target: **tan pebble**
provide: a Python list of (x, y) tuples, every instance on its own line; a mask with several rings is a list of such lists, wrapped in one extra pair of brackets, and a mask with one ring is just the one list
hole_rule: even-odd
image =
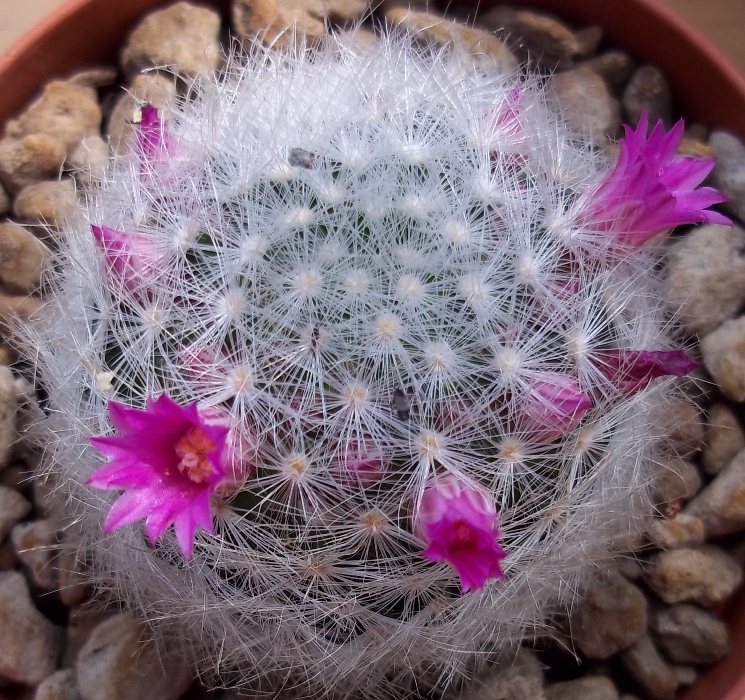
[(662, 506), (678, 501), (686, 501), (695, 496), (701, 488), (703, 481), (698, 469), (692, 461), (678, 457), (657, 460), (655, 467), (655, 479), (653, 487), (653, 499), (655, 504)]
[(684, 136), (679, 145), (676, 155), (685, 157), (704, 158), (714, 158), (715, 154), (714, 150), (706, 141), (690, 136)]
[(221, 23), (220, 14), (211, 9), (187, 2), (178, 2), (146, 15), (132, 31), (127, 39), (121, 52), (120, 63), (125, 74), (130, 80), (144, 69), (170, 67), (191, 78), (207, 78), (212, 76), (220, 64), (220, 48), (218, 37)]
[(19, 572), (0, 572), (0, 630), (13, 630), (14, 634), (0, 634), (0, 674), (7, 679), (29, 685), (37, 685), (54, 672), (63, 646), (63, 630), (50, 622), (35, 606), (31, 598), (24, 576)]
[(680, 604), (659, 609), (651, 618), (651, 627), (662, 650), (671, 661), (680, 664), (692, 664), (699, 665), (716, 663), (729, 652), (729, 636), (726, 624), (710, 612), (693, 605)]
[(4, 486), (0, 486), (0, 542), (3, 542), (11, 531), (31, 510), (31, 503), (15, 489)]
[(545, 689), (545, 700), (618, 700), (618, 692), (612, 680), (606, 676), (594, 675), (574, 680), (550, 684)]
[(704, 524), (699, 518), (681, 512), (671, 519), (654, 519), (650, 524), (648, 536), (651, 543), (656, 547), (667, 549), (692, 544), (700, 544), (704, 542)]
[(80, 650), (75, 664), (81, 696), (87, 700), (140, 700), (147, 697), (162, 700), (178, 700), (191, 684), (192, 680), (190, 665), (184, 663), (181, 654), (170, 653), (158, 648), (154, 642), (148, 640), (146, 626), (139, 624), (128, 612), (105, 620), (93, 629), (86, 643)]
[(507, 46), (489, 32), (471, 27), (426, 13), (400, 8), (395, 8), (387, 12), (386, 17), (390, 24), (403, 29), (425, 44), (433, 43), (439, 46), (451, 46), (462, 53), (471, 57), (476, 65), (482, 68), (489, 68), (496, 65), (504, 72), (516, 71), (519, 64)]
[(649, 635), (644, 635), (635, 645), (621, 654), (621, 662), (631, 675), (644, 690), (649, 700), (673, 700), (679, 685), (677, 676), (673, 668), (663, 659)]
[(556, 74), (549, 79), (549, 88), (556, 100), (558, 109), (571, 127), (598, 146), (604, 145), (608, 138), (615, 137), (621, 127), (621, 112), (619, 103), (611, 94), (605, 82), (597, 73), (584, 65), (568, 71)]
[(66, 147), (55, 137), (45, 134), (34, 134), (19, 138), (3, 138), (0, 142), (0, 180), (9, 193), (14, 194), (27, 185), (57, 176), (65, 159)]
[(28, 296), (21, 296), (4, 294), (0, 293), (0, 323), (4, 318), (17, 317), (24, 319), (29, 319), (33, 317), (37, 317), (43, 307), (43, 302), (36, 298)]
[(501, 4), (482, 16), (479, 21), (489, 29), (494, 31), (511, 49), (519, 61), (543, 72), (570, 69), (575, 61), (589, 55), (595, 50), (602, 37), (602, 30), (598, 27), (591, 27), (575, 32), (562, 22), (552, 16), (527, 9), (515, 9)]
[(11, 532), (11, 538), (16, 556), (29, 573), (32, 581), (38, 587), (49, 591), (58, 589), (58, 579), (56, 567), (53, 563), (57, 552), (57, 538), (56, 529), (50, 520), (35, 520), (16, 525)]
[(701, 451), (704, 441), (704, 418), (698, 407), (688, 400), (681, 399), (669, 402), (665, 410), (665, 419), (670, 432), (670, 440), (673, 448), (680, 457), (689, 457)]
[(33, 700), (80, 700), (79, 689), (78, 691), (77, 680), (74, 669), (69, 668), (56, 671), (47, 678), (38, 686)]
[(660, 118), (669, 129), (672, 121), (672, 90), (666, 78), (660, 69), (651, 65), (646, 65), (637, 69), (629, 81), (624, 91), (622, 102), (625, 114), (630, 124), (636, 126), (639, 122), (642, 113), (646, 113), (648, 117), (648, 128), (651, 129)]
[(745, 529), (745, 450), (741, 450), (707, 486), (689, 503), (684, 512), (701, 519), (707, 538), (718, 537)]
[(703, 338), (700, 345), (704, 363), (707, 369), (714, 379), (724, 395), (733, 401), (740, 402), (745, 401), (745, 316), (732, 320), (726, 321), (716, 330)]
[(118, 71), (115, 66), (99, 66), (85, 69), (77, 72), (67, 78), (66, 82), (76, 85), (93, 88), (100, 88), (112, 85), (116, 82)]
[(682, 547), (658, 553), (650, 557), (648, 567), (644, 577), (650, 588), (666, 603), (694, 602), (706, 607), (713, 607), (727, 600), (737, 588), (742, 580), (742, 571), (736, 562), (720, 548), (710, 545), (701, 545), (694, 547)]
[(9, 222), (0, 224), (0, 279), (7, 292), (21, 294), (34, 292), (40, 286), (42, 274), (48, 265), (49, 257), (49, 250), (32, 233), (19, 224)]
[(3, 186), (0, 183), (0, 215), (4, 215), (8, 213), (11, 208), (11, 201), (10, 197)]
[(702, 464), (704, 472), (710, 475), (718, 474), (732, 459), (740, 451), (745, 447), (745, 435), (735, 414), (726, 406), (722, 404), (716, 404), (710, 408), (708, 422), (705, 433), (704, 446), (702, 456)]
[(14, 203), (14, 215), (19, 218), (30, 223), (45, 223), (53, 226), (57, 226), (73, 217), (78, 210), (75, 183), (70, 177), (59, 180), (41, 182), (28, 185), (19, 192)]
[(57, 80), (47, 83), (44, 87), (42, 93), (19, 117), (9, 122), (6, 128), (6, 135), (17, 138), (32, 135), (46, 134), (52, 137), (61, 144), (65, 151), (72, 149), (84, 136), (100, 133), (102, 115), (98, 104), (96, 92), (93, 88)]
[(105, 174), (109, 156), (109, 146), (101, 136), (95, 135), (84, 138), (70, 153), (67, 160), (67, 165), (72, 169), (77, 180), (82, 183), (90, 183), (102, 179)]
[(132, 123), (132, 117), (139, 104), (147, 103), (161, 110), (167, 107), (177, 96), (177, 88), (173, 78), (156, 73), (145, 73), (137, 76), (123, 94), (118, 98), (109, 118), (107, 126), (107, 132), (109, 143), (114, 151), (118, 153), (124, 153), (131, 142), (135, 132), (135, 127)]
[(639, 588), (616, 571), (610, 571), (608, 574), (596, 581), (580, 600), (571, 617), (571, 630), (574, 643), (584, 656), (591, 659), (606, 659), (635, 643), (645, 632), (647, 625), (647, 600)]
[(305, 44), (310, 45), (320, 44), (326, 36), (326, 22), (330, 20), (341, 24), (354, 22), (363, 16), (370, 9), (367, 0), (333, 0), (326, 2), (319, 0), (234, 0), (232, 8), (232, 16), (234, 29), (238, 37), (248, 45), (255, 37), (267, 45), (282, 47)]
[(581, 64), (593, 70), (604, 78), (609, 85), (615, 86), (624, 83), (630, 76), (633, 71), (633, 62), (630, 56), (625, 52), (616, 50), (612, 50), (601, 54), (585, 61)]

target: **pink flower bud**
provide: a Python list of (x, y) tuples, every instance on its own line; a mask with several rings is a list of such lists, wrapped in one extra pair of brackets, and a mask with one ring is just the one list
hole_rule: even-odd
[(578, 382), (569, 375), (558, 372), (541, 372), (533, 375), (524, 396), (518, 400), (519, 426), (533, 438), (542, 442), (551, 442), (575, 428), (592, 405), (592, 400), (582, 390)]
[(497, 514), (493, 499), (481, 488), (470, 482), (448, 474), (433, 477), (425, 488), (420, 507), (414, 517), (414, 533), (428, 544), (422, 555), (435, 562), (447, 562), (455, 569), (461, 580), (461, 593), (482, 589), (489, 578), (505, 578), (500, 563), (508, 554), (496, 542), (499, 532), (496, 528)]
[(612, 384), (625, 393), (630, 394), (645, 388), (654, 379), (665, 375), (683, 376), (699, 367), (700, 363), (692, 359), (681, 349), (669, 351), (605, 350), (597, 352), (593, 356), (600, 370)]
[(144, 170), (149, 169), (157, 170), (167, 166), (178, 151), (177, 143), (160, 118), (157, 109), (151, 105), (145, 105), (141, 111), (141, 119), (137, 128), (137, 148)]
[(92, 225), (91, 228), (96, 246), (103, 252), (106, 270), (110, 285), (115, 292), (124, 290), (138, 296), (146, 295), (148, 283), (159, 271), (166, 255), (156, 241), (146, 235), (119, 231), (104, 226)]
[(338, 463), (342, 478), (347, 481), (355, 482), (364, 488), (373, 484), (385, 477), (386, 471), (386, 461), (381, 450), (374, 444), (371, 438), (366, 438), (358, 441), (352, 441), (342, 447)]

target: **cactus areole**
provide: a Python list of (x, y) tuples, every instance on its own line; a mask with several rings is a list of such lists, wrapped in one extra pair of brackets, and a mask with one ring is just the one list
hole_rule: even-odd
[(615, 162), (566, 129), (537, 78), (476, 66), (462, 53), (421, 49), (395, 35), (361, 48), (337, 45), (280, 55), (257, 47), (247, 55), (232, 55), (218, 78), (194, 83), (187, 97), (161, 111), (145, 105), (129, 152), (112, 158), (105, 176), (84, 192), (83, 215), (63, 225), (43, 319), (23, 330), (49, 400), (47, 416), (33, 429), (44, 447), (43, 466), (65, 495), (95, 582), (150, 620), (200, 668), (238, 686), (272, 683), (376, 696), (413, 681), (443, 687), (537, 627), (581, 586), (592, 565), (623, 545), (648, 517), (651, 467), (665, 450), (665, 407), (683, 376), (698, 365), (674, 344), (660, 294), (658, 234), (680, 224), (727, 221), (710, 206), (723, 200), (717, 191), (699, 186), (713, 163), (676, 156), (683, 126), (627, 129)]

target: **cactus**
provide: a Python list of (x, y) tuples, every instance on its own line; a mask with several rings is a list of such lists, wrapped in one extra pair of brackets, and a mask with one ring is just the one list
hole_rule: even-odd
[(44, 449), (41, 469), (53, 476), (79, 529), (94, 582), (183, 644), (190, 660), (234, 685), (270, 682), (374, 695), (418, 677), (444, 688), (480, 659), (542, 629), (551, 613), (575, 596), (588, 572), (638, 530), (651, 510), (647, 494), (656, 458), (665, 450), (663, 413), (679, 377), (697, 366), (675, 345), (659, 293), (658, 255), (647, 240), (675, 224), (725, 220), (708, 206), (722, 200), (716, 191), (697, 187), (712, 165), (674, 156), (682, 127), (627, 130), (617, 163), (571, 133), (554, 113), (539, 79), (476, 68), (462, 54), (418, 48), (400, 37), (383, 35), (374, 47), (336, 46), (279, 54), (256, 48), (247, 56), (232, 56), (219, 79), (195, 83), (186, 98), (163, 114), (145, 105), (130, 153), (112, 158), (106, 176), (84, 193), (83, 215), (64, 224), (43, 320), (22, 331), (48, 400), (46, 417), (33, 429)]

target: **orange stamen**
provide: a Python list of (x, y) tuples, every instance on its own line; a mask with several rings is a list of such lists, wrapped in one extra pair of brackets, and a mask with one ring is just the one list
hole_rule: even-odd
[(215, 449), (215, 445), (202, 428), (195, 426), (188, 429), (174, 447), (176, 453), (181, 459), (178, 465), (179, 470), (194, 483), (201, 483), (213, 473), (214, 469), (212, 462), (205, 456), (210, 452)]

